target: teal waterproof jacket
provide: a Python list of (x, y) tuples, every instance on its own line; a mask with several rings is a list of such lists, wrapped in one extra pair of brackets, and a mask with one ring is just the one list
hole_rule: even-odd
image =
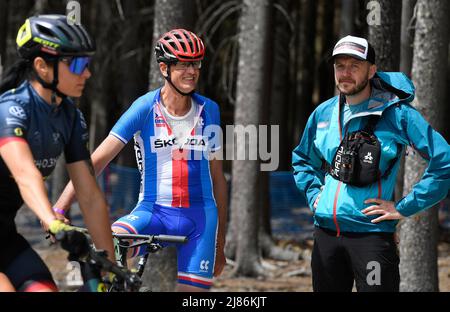
[[(415, 89), (411, 81), (402, 73), (390, 73), (378, 72), (371, 81), (373, 87), (384, 91), (366, 101), (367, 106), (362, 112), (352, 115), (346, 124), (342, 124), (342, 109), (337, 96), (319, 105), (309, 118), (300, 143), (293, 151), (293, 166), (296, 185), (305, 196), (313, 212), (315, 225), (339, 232), (394, 232), (398, 220), (383, 221), (376, 224), (370, 221), (380, 216), (366, 216), (361, 211), (373, 204), (364, 204), (365, 199), (376, 198), (392, 201), (401, 154), (404, 148), (409, 145), (427, 161), (428, 165), (421, 179), (404, 198), (396, 203), (396, 209), (404, 216), (410, 216), (434, 205), (447, 196), (450, 185), (450, 147), (444, 138), (434, 130), (419, 112), (409, 104), (414, 98)], [(374, 132), (381, 144), (380, 172), (382, 176), (394, 160), (395, 164), (389, 174), (375, 183), (365, 187), (351, 186), (335, 179), (323, 169), (325, 163), (330, 164), (346, 131), (356, 131), (364, 128), (369, 115), (381, 115)], [(316, 209), (312, 206), (321, 191), (321, 196)]]

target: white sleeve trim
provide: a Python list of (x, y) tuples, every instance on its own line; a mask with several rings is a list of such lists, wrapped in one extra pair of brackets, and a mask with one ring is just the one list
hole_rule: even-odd
[(110, 134), (111, 135), (113, 135), (114, 136), (125, 144), (129, 143), (128, 142), (128, 141), (119, 135), (111, 131)]

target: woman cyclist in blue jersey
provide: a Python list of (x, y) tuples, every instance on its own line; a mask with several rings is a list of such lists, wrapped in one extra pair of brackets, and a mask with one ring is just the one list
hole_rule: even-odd
[(92, 75), (87, 67), (91, 56), (95, 53), (94, 41), (82, 26), (69, 25), (64, 15), (42, 15), (27, 19), (17, 34), (17, 47), (20, 58), (4, 76), (0, 86), (0, 234), (2, 241), (2, 250), (0, 254), (0, 271), (17, 291), (56, 291), (56, 286), (47, 267), (25, 239), (17, 231), (14, 219), (23, 202), (37, 215), (44, 227), (54, 233), (63, 228), (64, 224), (53, 210), (45, 188), (44, 181), (51, 173), (55, 167), (58, 157), (64, 152), (69, 174), (75, 186), (86, 223), (97, 247), (108, 251), (110, 258), (114, 260), (114, 252), (106, 202), (96, 182), (87, 144), (89, 139), (86, 124), (82, 115), (69, 97), (81, 97), (86, 81)]
[[(227, 187), (222, 168), (220, 157), (212, 157), (220, 148), (220, 117), (218, 104), (194, 92), (200, 75), (201, 62), (204, 57), (205, 49), (202, 41), (195, 33), (182, 29), (175, 29), (163, 35), (156, 44), (155, 52), (160, 71), (165, 78), (165, 83), (162, 88), (150, 92), (136, 100), (115, 125), (108, 136), (92, 155), (95, 170), (98, 175), (105, 167), (123, 148), (130, 139), (134, 138), (137, 163), (141, 174), (141, 190), (138, 204), (131, 213), (115, 222), (112, 227), (113, 231), (120, 233), (181, 235), (188, 236), (188, 243), (178, 247), (178, 291), (206, 291), (212, 286), (212, 277), (220, 274), (225, 264), (224, 253), (227, 199)], [(61, 209), (68, 209), (74, 195), (70, 183), (56, 204)], [(140, 250), (135, 250), (134, 255), (139, 254)]]

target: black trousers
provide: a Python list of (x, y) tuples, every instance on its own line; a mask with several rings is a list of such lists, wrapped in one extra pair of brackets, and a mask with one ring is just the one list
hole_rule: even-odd
[(326, 229), (316, 227), (314, 234), (314, 244), (311, 261), (313, 284), (313, 290), (316, 292), (351, 292), (353, 287), (355, 281), (357, 292), (398, 292), (400, 283), (399, 268), (399, 258), (395, 241), (392, 233), (341, 233), (339, 237), (336, 236), (336, 232)]

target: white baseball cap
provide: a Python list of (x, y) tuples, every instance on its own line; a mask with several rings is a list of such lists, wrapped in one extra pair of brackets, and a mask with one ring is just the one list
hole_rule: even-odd
[(339, 40), (335, 46), (332, 55), (333, 60), (335, 56), (342, 55), (346, 55), (375, 64), (375, 52), (373, 48), (366, 39), (349, 35)]

